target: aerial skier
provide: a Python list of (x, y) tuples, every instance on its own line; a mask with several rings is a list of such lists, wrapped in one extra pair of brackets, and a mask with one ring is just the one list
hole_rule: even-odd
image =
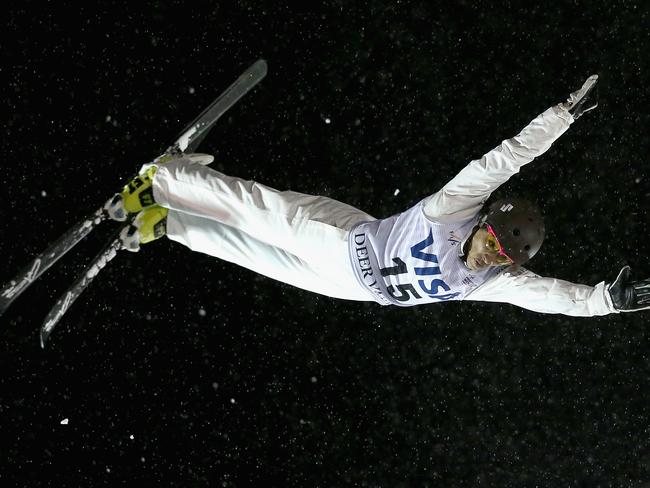
[(532, 202), (512, 197), (489, 203), (490, 194), (532, 160), (544, 153), (579, 117), (597, 106), (597, 75), (593, 75), (564, 102), (551, 107), (531, 121), (517, 136), (506, 140), (480, 158), (471, 162), (440, 190), (404, 212), (379, 220), (360, 210), (330, 198), (276, 190), (260, 184), (225, 175), (208, 168), (214, 157), (194, 152), (220, 117), (267, 75), (267, 63), (258, 59), (190, 123), (166, 150), (101, 207), (69, 229), (27, 264), (15, 277), (0, 288), (0, 315), (33, 283), (104, 220), (123, 222), (99, 253), (78, 276), (50, 310), (41, 327), (40, 338), (42, 348), (64, 314), (107, 264), (123, 249), (138, 251), (141, 246), (165, 235), (191, 249), (224, 259), (266, 276), (306, 290), (336, 298), (407, 306), (453, 300), (487, 301), (508, 303), (542, 313), (558, 313), (575, 316), (593, 316), (650, 309), (650, 279), (632, 281), (630, 266), (623, 266), (615, 280), (590, 286), (537, 275), (523, 267), (540, 249), (545, 233), (542, 215)]
[(326, 197), (276, 190), (258, 183), (224, 175), (205, 166), (211, 159), (200, 161), (184, 156), (150, 164), (113, 199), (117, 210), (139, 215), (122, 233), (125, 246), (133, 251), (163, 235), (192, 249), (222, 259), (288, 284), (333, 298), (408, 306), (454, 300), (504, 302), (542, 313), (557, 313), (575, 316), (593, 316), (650, 309), (650, 279), (631, 282), (629, 265), (622, 268), (615, 280), (590, 286), (537, 275), (522, 266), (540, 250), (546, 232), (540, 210), (530, 201), (508, 198), (486, 203), (493, 192), (524, 166), (545, 152), (581, 115), (597, 107), (597, 75), (592, 75), (564, 102), (551, 107), (532, 120), (520, 133), (470, 163), (437, 192), (403, 212), (380, 220), (354, 207)]

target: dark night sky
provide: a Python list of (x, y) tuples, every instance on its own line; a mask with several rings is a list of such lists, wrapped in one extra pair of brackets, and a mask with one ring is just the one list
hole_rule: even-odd
[[(112, 231), (107, 223), (24, 294), (0, 320), (0, 485), (5, 486), (319, 486), (415, 487), (460, 486), (650, 486), (650, 374), (647, 323), (650, 312), (585, 319), (543, 315), (500, 304), (451, 303), (403, 309), (328, 299), (286, 286), (162, 239), (137, 254), (120, 254), (64, 317), (45, 352), (39, 348), (38, 329), (47, 311)], [(587, 284), (613, 279), (622, 265), (629, 263), (640, 277), (650, 274), (647, 207), (650, 194), (648, 163), (648, 63), (650, 19), (647, 2), (546, 2), (540, 6), (496, 8), (489, 2), (329, 2), (313, 9), (278, 6), (284, 2), (85, 2), (21, 2), (5, 11), (0, 48), (2, 117), (1, 281), (7, 281), (36, 253), (112, 195), (140, 165), (161, 153), (183, 127), (258, 57), (269, 61), (269, 77), (221, 120), (200, 149), (216, 155), (215, 169), (280, 188), (327, 195), (357, 206), (380, 218), (403, 210), (439, 188), (469, 162), (516, 132), (546, 107), (561, 101), (594, 71), (600, 75), (600, 108), (579, 120), (540, 160), (528, 166), (495, 195), (519, 194), (537, 200), (546, 215), (548, 241), (529, 267), (538, 273)]]

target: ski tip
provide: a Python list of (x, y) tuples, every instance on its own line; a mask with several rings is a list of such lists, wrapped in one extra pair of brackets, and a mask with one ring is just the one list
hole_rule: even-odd
[(260, 79), (266, 76), (266, 75), (268, 71), (268, 65), (266, 60), (262, 59), (258, 59), (253, 65), (252, 67), (257, 73), (260, 78)]

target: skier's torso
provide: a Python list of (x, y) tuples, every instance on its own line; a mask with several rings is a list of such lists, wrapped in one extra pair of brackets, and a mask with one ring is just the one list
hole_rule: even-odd
[(407, 306), (451, 300), (462, 300), (467, 294), (499, 272), (502, 268), (489, 268), (478, 271), (468, 269), (459, 255), (461, 241), (477, 223), (478, 216), (462, 221), (447, 223), (441, 223), (430, 220), (423, 213), (423, 201), (406, 211), (388, 218), (362, 223), (351, 230), (349, 238), (350, 257), (355, 274), (363, 286), (371, 292), (378, 303), (385, 305), (391, 304)]

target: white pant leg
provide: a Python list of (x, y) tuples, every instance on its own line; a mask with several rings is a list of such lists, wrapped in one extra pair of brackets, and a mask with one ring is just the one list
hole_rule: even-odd
[(314, 269), (307, 263), (296, 256), (288, 252), (260, 241), (239, 230), (209, 219), (171, 210), (168, 215), (167, 224), (167, 235), (170, 239), (181, 243), (196, 251), (205, 253), (236, 264), (271, 278), (309, 291), (336, 298), (361, 301), (374, 301), (368, 292), (359, 285), (350, 266), (334, 262), (328, 269)]
[(307, 195), (290, 191), (279, 191), (254, 182), (228, 176), (201, 165), (188, 163), (185, 159), (158, 166), (153, 182), (154, 198), (157, 203), (172, 210), (213, 220), (242, 231), (257, 240), (286, 251), (304, 261), (313, 269), (328, 269), (333, 266), (351, 267), (348, 256), (347, 239), (351, 227), (360, 221), (375, 220), (371, 216), (353, 207), (326, 197)]

